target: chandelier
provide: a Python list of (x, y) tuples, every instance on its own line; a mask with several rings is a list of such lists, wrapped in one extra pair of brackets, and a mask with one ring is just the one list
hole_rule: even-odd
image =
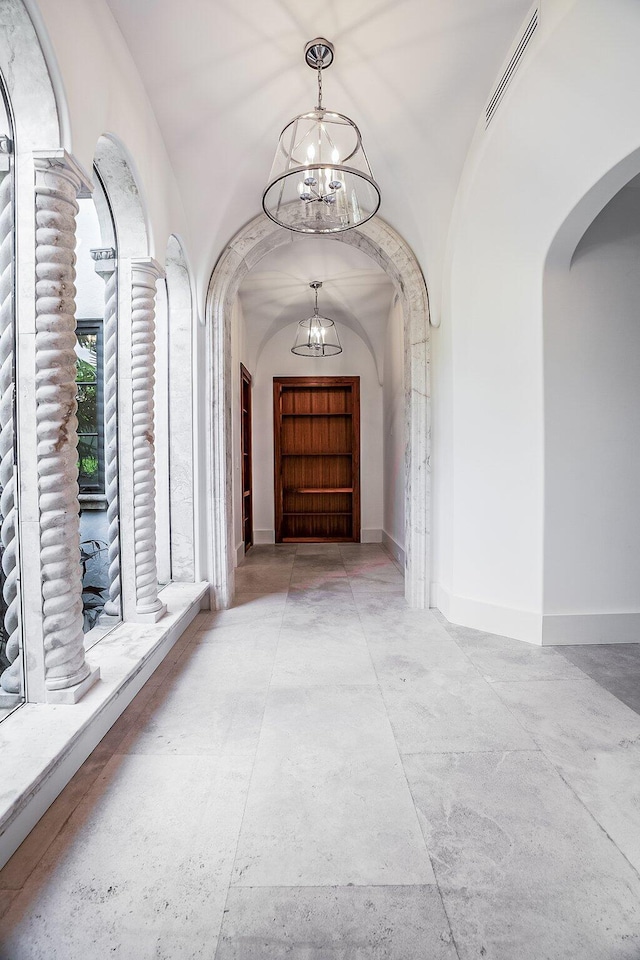
[(334, 356), (342, 352), (342, 349), (334, 321), (319, 314), (318, 305), (318, 289), (322, 287), (322, 281), (313, 281), (309, 285), (315, 292), (315, 306), (313, 316), (303, 320), (299, 321), (296, 337), (291, 352), (299, 356), (314, 357)]
[(305, 62), (317, 71), (318, 103), (314, 110), (295, 117), (281, 133), (268, 184), (263, 195), (263, 210), (274, 222), (292, 231), (314, 234), (332, 234), (356, 227), (373, 217), (380, 205), (380, 191), (373, 177), (362, 143), (360, 131), (353, 121), (344, 115), (327, 110), (322, 103), (322, 71), (334, 61), (334, 48), (330, 42), (318, 37), (305, 45)]

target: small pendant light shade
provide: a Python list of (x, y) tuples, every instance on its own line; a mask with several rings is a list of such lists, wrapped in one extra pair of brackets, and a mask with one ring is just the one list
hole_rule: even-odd
[(300, 356), (321, 358), (336, 355), (342, 352), (342, 349), (334, 321), (319, 314), (317, 301), (318, 297), (318, 290), (323, 284), (318, 281), (314, 281), (309, 285), (315, 292), (315, 307), (313, 316), (300, 321), (297, 328), (296, 337), (291, 352)]
[(354, 122), (344, 115), (326, 110), (322, 105), (322, 70), (333, 62), (333, 45), (320, 37), (306, 45), (305, 61), (318, 71), (318, 106), (313, 110), (295, 117), (285, 128), (281, 134), (268, 184), (263, 196), (263, 210), (276, 223), (296, 232), (316, 234), (330, 234), (353, 228), (369, 220), (378, 210), (380, 203), (380, 191), (374, 180), (362, 143), (360, 132)]

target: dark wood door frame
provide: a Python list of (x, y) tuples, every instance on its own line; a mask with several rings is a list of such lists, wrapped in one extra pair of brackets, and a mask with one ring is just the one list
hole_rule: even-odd
[(253, 544), (253, 513), (252, 480), (252, 377), (242, 363), (240, 364), (241, 384), (241, 430), (241, 455), (242, 501), (242, 525), (243, 539), (245, 552), (250, 549)]
[[(275, 542), (303, 540), (360, 542), (360, 402), (359, 393), (360, 377), (278, 377), (273, 379), (274, 399), (274, 482), (275, 504)], [(285, 490), (283, 480), (283, 418), (304, 417), (347, 417), (350, 424), (347, 434), (350, 440), (350, 464), (349, 479), (339, 488), (320, 487), (292, 492), (331, 496), (349, 496), (351, 522), (348, 535), (308, 536), (283, 536), (283, 523)], [(285, 413), (283, 417), (282, 403), (283, 389), (289, 387), (304, 389), (323, 388), (348, 388), (350, 411), (339, 413)], [(344, 510), (346, 506), (340, 506), (340, 511)], [(323, 456), (317, 453), (313, 456)], [(301, 460), (305, 454), (300, 454)]]

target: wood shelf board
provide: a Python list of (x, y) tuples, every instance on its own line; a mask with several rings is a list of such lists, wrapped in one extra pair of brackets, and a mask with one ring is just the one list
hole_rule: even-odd
[(283, 511), (283, 516), (352, 516), (352, 511)]
[(353, 487), (326, 487), (300, 488), (292, 487), (290, 488), (285, 488), (283, 492), (287, 494), (349, 494), (353, 493)]

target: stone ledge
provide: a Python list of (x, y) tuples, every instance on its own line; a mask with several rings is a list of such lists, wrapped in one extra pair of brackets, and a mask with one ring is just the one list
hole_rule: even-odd
[(163, 660), (206, 602), (209, 584), (205, 583), (171, 583), (160, 594), (168, 612), (157, 624), (124, 623), (115, 628), (90, 650), (90, 666), (100, 668), (100, 679), (77, 704), (27, 703), (12, 714), (0, 725), (0, 755), (3, 761), (2, 780), (0, 787), (0, 868), (5, 864), (48, 808)]

